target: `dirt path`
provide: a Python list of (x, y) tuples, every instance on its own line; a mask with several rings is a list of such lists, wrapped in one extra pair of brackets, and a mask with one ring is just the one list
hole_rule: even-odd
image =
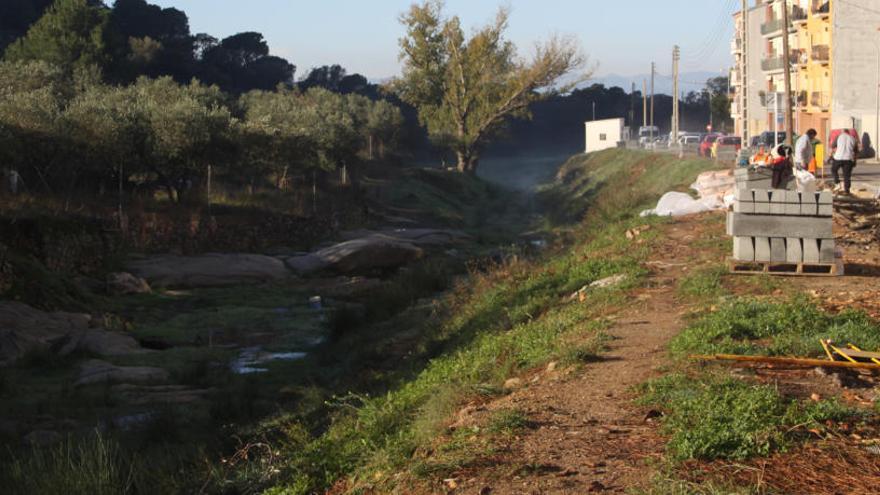
[(648, 411), (634, 404), (633, 387), (661, 374), (659, 368), (668, 362), (666, 344), (682, 327), (681, 317), (687, 309), (676, 300), (676, 280), (688, 272), (681, 267), (700, 263), (692, 254), (675, 248), (693, 240), (693, 226), (686, 221), (679, 221), (664, 228), (662, 249), (656, 250), (649, 265), (653, 271), (645, 288), (631, 293), (632, 305), (616, 317), (611, 328), (606, 331), (613, 339), (599, 361), (587, 364), (582, 371), (570, 374), (549, 368), (529, 378), (530, 385), (483, 407), (474, 415), (487, 416), (498, 410), (515, 409), (524, 412), (532, 427), (513, 438), (488, 462), (471, 472), (462, 472), (454, 481), (446, 480), (446, 487), (457, 486), (455, 493), (508, 494), (625, 493), (635, 487), (646, 486), (651, 480), (650, 459), (659, 459), (663, 452), (664, 442), (657, 433), (657, 422), (647, 416)]

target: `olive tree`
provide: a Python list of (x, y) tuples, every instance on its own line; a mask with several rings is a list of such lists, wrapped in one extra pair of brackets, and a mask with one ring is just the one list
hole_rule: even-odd
[(527, 60), (520, 58), (513, 43), (503, 37), (508, 25), (509, 9), (501, 8), (493, 22), (473, 32), (470, 38), (466, 37), (458, 17), (444, 17), (443, 2), (439, 0), (428, 0), (420, 4), (414, 4), (400, 19), (407, 32), (400, 41), (403, 75), (393, 84), (403, 100), (417, 107), (421, 121), (435, 142), (448, 144), (456, 154), (458, 170), (475, 174), (483, 146), (499, 132), (508, 117), (529, 118), (529, 105), (538, 98), (551, 94), (552, 90), (565, 91), (587, 77), (573, 78), (563, 87), (556, 87), (559, 81), (583, 65), (584, 58), (575, 42), (569, 38), (554, 37), (545, 42), (536, 44), (533, 56)]
[(180, 201), (185, 193), (207, 172), (209, 166), (225, 164), (231, 155), (231, 131), (234, 124), (231, 114), (225, 103), (225, 95), (216, 87), (207, 87), (195, 81), (186, 86), (180, 86), (168, 76), (154, 80), (141, 78), (131, 88), (147, 129), (145, 143), (147, 169), (154, 173), (165, 187), (170, 197)]

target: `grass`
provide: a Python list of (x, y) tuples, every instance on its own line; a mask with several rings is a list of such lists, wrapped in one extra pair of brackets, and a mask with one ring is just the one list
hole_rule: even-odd
[(689, 273), (680, 280), (678, 287), (678, 292), (680, 296), (691, 299), (703, 301), (714, 300), (724, 293), (723, 279), (727, 274), (727, 268), (722, 265), (712, 265), (712, 266), (700, 268)]
[(644, 404), (663, 407), (668, 411), (663, 420), (663, 431), (671, 436), (667, 448), (673, 460), (701, 459), (706, 460), (718, 459), (741, 460), (756, 456), (764, 456), (787, 447), (795, 438), (792, 432), (796, 426), (821, 427), (826, 420), (838, 421), (860, 415), (836, 400), (804, 403), (782, 397), (774, 387), (749, 383), (742, 380), (721, 375), (705, 373), (694, 376), (676, 372), (643, 385), (640, 401)]
[[(623, 234), (633, 226), (664, 221), (639, 219), (636, 214), (657, 198), (676, 177), (692, 179), (696, 171), (710, 167), (709, 162), (686, 163), (687, 172), (679, 172), (680, 164), (646, 154), (614, 151), (584, 159), (574, 159), (567, 164), (567, 176), (578, 183), (603, 184), (599, 187), (545, 190), (543, 194), (559, 198), (571, 193), (573, 202), (581, 204), (580, 216), (591, 206), (583, 227), (571, 244), (534, 262), (521, 261), (500, 265), (486, 273), (472, 273), (468, 284), (458, 286), (438, 314), (436, 324), (424, 326), (406, 356), (413, 364), (393, 374), (395, 384), (380, 395), (353, 397), (340, 402), (330, 428), (309, 439), (301, 438), (286, 450), (287, 464), (274, 486), (278, 493), (303, 493), (322, 490), (341, 477), (349, 476), (352, 490), (376, 488), (377, 482), (394, 484), (388, 474), (420, 463), (412, 457), (441, 433), (445, 419), (467, 396), (500, 390), (502, 382), (522, 371), (568, 355), (573, 361), (591, 360), (601, 349), (603, 338), (597, 335), (607, 324), (600, 316), (623, 306), (625, 291), (640, 284), (647, 272), (639, 264), (648, 256), (655, 233), (647, 231), (642, 245), (633, 245)], [(619, 286), (590, 293), (588, 304), (568, 302), (568, 295), (595, 280), (624, 273), (627, 281)], [(567, 213), (577, 216), (573, 207), (565, 207)], [(572, 351), (572, 341), (581, 344)]]
[(751, 354), (756, 355), (817, 357), (824, 354), (819, 339), (830, 339), (842, 345), (852, 343), (867, 349), (880, 348), (880, 327), (862, 312), (846, 311), (836, 315), (827, 314), (804, 296), (788, 300), (776, 301), (746, 297), (738, 298), (720, 305), (717, 311), (707, 313), (673, 339), (669, 347), (675, 356), (691, 354)]

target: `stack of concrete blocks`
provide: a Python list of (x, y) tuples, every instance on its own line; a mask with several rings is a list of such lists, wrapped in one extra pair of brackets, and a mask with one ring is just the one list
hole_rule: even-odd
[[(772, 183), (772, 168), (760, 166), (753, 168), (737, 168), (734, 173), (738, 189), (755, 190), (763, 189), (764, 190), (770, 190)], [(796, 189), (796, 182), (790, 177), (785, 184), (785, 189), (792, 190)]]
[(832, 231), (833, 198), (831, 192), (801, 193), (795, 191), (736, 188), (734, 208), (728, 215), (728, 234), (734, 237), (734, 260), (744, 262), (827, 264), (835, 263), (835, 247)]

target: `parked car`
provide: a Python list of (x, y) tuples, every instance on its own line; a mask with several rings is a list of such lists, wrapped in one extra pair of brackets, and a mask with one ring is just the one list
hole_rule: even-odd
[(702, 138), (699, 134), (689, 134), (683, 136), (679, 138), (678, 143), (685, 146), (699, 146), (701, 142)]
[(754, 147), (765, 146), (768, 150), (773, 148), (775, 144), (783, 144), (787, 136), (786, 132), (776, 132), (776, 137), (774, 140), (774, 132), (770, 131), (765, 131), (759, 136), (759, 140)]
[(699, 155), (705, 157), (710, 157), (712, 148), (716, 140), (723, 136), (723, 134), (716, 134), (707, 134), (703, 139), (700, 144)]
[(720, 152), (729, 151), (736, 153), (742, 148), (742, 138), (738, 136), (724, 136), (717, 139), (713, 145), (712, 150), (712, 156), (713, 158), (717, 157)]

